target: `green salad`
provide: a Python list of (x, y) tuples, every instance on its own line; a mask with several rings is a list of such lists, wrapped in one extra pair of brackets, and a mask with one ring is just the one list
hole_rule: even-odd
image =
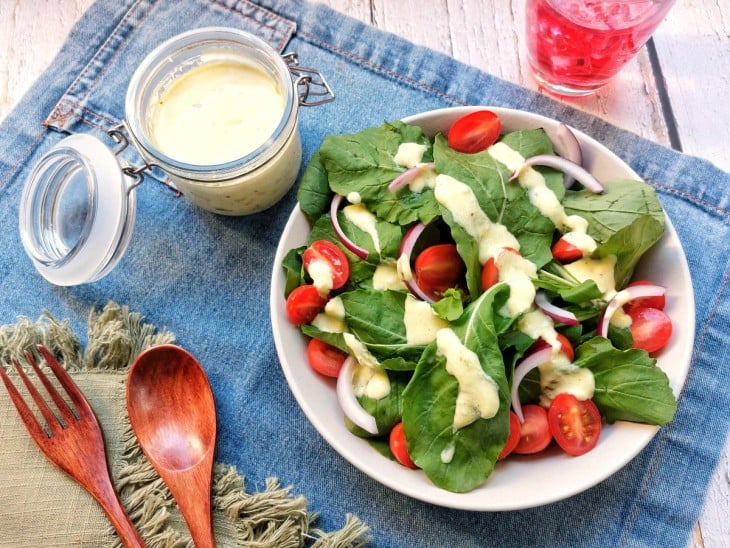
[(418, 127), (394, 121), (353, 134), (327, 137), (305, 170), (298, 192), (299, 207), (312, 225), (306, 246), (290, 250), (284, 260), (287, 317), (310, 339), (306, 359), (317, 373), (337, 378), (337, 393), (351, 434), (368, 439), (374, 449), (408, 467), (420, 468), (435, 485), (453, 492), (467, 492), (485, 483), (500, 459), (538, 453), (553, 444), (578, 457), (599, 443), (602, 424), (622, 420), (661, 425), (672, 419), (677, 405), (666, 375), (657, 365), (655, 356), (670, 339), (672, 323), (664, 311), (665, 289), (648, 280), (632, 280), (637, 261), (663, 236), (665, 215), (652, 187), (639, 180), (596, 181), (580, 164), (580, 147), (568, 129), (557, 155), (556, 146), (542, 129), (502, 133), (499, 117), (485, 109), (458, 119), (448, 133), (429, 137)]

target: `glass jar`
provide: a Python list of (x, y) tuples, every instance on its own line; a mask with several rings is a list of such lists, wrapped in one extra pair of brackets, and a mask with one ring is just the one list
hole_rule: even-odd
[[(289, 67), (278, 53), (265, 42), (248, 33), (229, 28), (204, 28), (184, 33), (166, 42), (153, 51), (137, 69), (128, 88), (125, 107), (127, 129), (134, 143), (146, 161), (159, 167), (168, 174), (175, 185), (187, 198), (200, 207), (220, 214), (237, 215), (256, 213), (274, 204), (289, 190), (297, 176), (301, 162), (301, 144), (298, 128), (299, 99), (291, 78)], [(185, 119), (172, 121), (181, 138), (191, 138), (190, 133), (197, 132), (197, 146), (208, 149), (225, 147), (228, 139), (245, 142), (247, 135), (227, 135), (225, 130), (212, 134), (216, 128), (224, 130), (228, 120), (222, 118), (222, 112), (234, 118), (251, 117), (259, 110), (270, 111), (269, 124), (273, 120), (273, 127), (239, 155), (220, 161), (193, 160), (183, 157), (192, 150), (180, 150), (178, 157), (162, 144), (159, 130), (165, 121), (160, 116), (161, 108), (176, 99), (198, 102), (192, 108), (177, 110)], [(272, 83), (271, 89), (260, 89), (258, 94), (238, 94), (235, 89), (237, 84), (245, 85), (262, 75)], [(267, 102), (264, 94), (277, 94), (281, 101), (280, 109)], [(210, 107), (204, 116), (196, 116), (195, 109), (202, 111)], [(181, 143), (173, 143), (178, 149), (185, 148)]]
[[(71, 135), (52, 148), (35, 167), (25, 185), (20, 203), (19, 224), (22, 242), (37, 271), (56, 285), (75, 285), (98, 280), (112, 270), (125, 251), (132, 232), (136, 208), (135, 190), (151, 167), (160, 168), (189, 201), (207, 210), (223, 215), (246, 215), (259, 212), (279, 201), (295, 182), (303, 158), (298, 123), (298, 107), (319, 105), (334, 100), (334, 94), (318, 70), (300, 67), (295, 52), (282, 56), (261, 39), (249, 33), (231, 28), (209, 27), (178, 34), (152, 51), (135, 71), (127, 91), (123, 125), (108, 132), (122, 147), (111, 152), (99, 138), (86, 134)], [(129, 142), (136, 148), (144, 162), (142, 166), (122, 166), (117, 156)], [(163, 114), (163, 108), (176, 102), (184, 110)], [(205, 134), (192, 148), (185, 142)], [(255, 119), (261, 123), (244, 127), (243, 122)], [(165, 141), (163, 128), (176, 139)]]

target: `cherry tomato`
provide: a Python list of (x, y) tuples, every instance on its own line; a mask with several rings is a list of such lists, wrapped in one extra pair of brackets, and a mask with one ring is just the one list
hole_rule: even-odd
[(561, 238), (552, 246), (552, 254), (554, 259), (562, 263), (569, 263), (582, 258), (583, 254), (581, 250), (572, 244)]
[(332, 272), (333, 280), (333, 285), (332, 289), (337, 289), (343, 286), (347, 281), (349, 277), (349, 263), (345, 255), (336, 244), (325, 240), (317, 240), (312, 243), (304, 252), (302, 257), (305, 268), (308, 272), (311, 265), (314, 261), (321, 260), (325, 261)]
[(463, 279), (466, 269), (465, 265), (454, 244), (439, 244), (425, 248), (417, 257), (414, 264), (415, 281), (424, 292), (436, 298), (440, 298), (447, 289), (458, 286), (459, 282)]
[(592, 400), (578, 400), (573, 394), (561, 393), (552, 400), (547, 415), (551, 434), (563, 451), (571, 455), (579, 456), (593, 449), (597, 443), (602, 428), (600, 412)]
[(317, 372), (326, 376), (336, 378), (344, 362), (348, 355), (339, 349), (319, 339), (312, 338), (308, 343), (307, 352), (307, 356), (310, 366)]
[(404, 466), (414, 469), (417, 467), (410, 457), (407, 450), (406, 439), (403, 430), (403, 426), (402, 422), (400, 422), (394, 426), (389, 435), (389, 446), (392, 453), (398, 462)]
[(548, 423), (547, 412), (541, 406), (533, 404), (529, 404), (522, 406), (524, 421), (520, 426), (520, 439), (513, 452), (519, 454), (532, 454), (543, 450), (550, 444), (552, 437)]
[[(561, 351), (567, 358), (570, 362), (574, 362), (574, 349), (572, 344), (566, 336), (558, 332), (557, 337), (560, 344)], [(533, 343), (531, 347), (527, 350), (526, 355), (531, 354), (548, 346), (548, 344), (544, 339), (540, 338)]]
[(291, 322), (298, 325), (311, 322), (322, 309), (326, 303), (326, 299), (322, 297), (314, 286), (309, 284), (305, 284), (294, 289), (287, 298), (286, 303), (286, 312), (288, 317)]
[(627, 313), (631, 318), (632, 322), (630, 328), (633, 339), (633, 348), (637, 348), (642, 349), (650, 353), (658, 351), (666, 345), (672, 334), (672, 323), (670, 318), (661, 310), (654, 308), (646, 307), (630, 309)]
[[(495, 262), (494, 258), (490, 257), (485, 263), (482, 270), (481, 279), (481, 287), (483, 291), (485, 291), (494, 285), (499, 282), (499, 272)], [(516, 254), (521, 255), (519, 251), (510, 247), (505, 247), (500, 251), (508, 251)]]
[(501, 130), (501, 122), (498, 116), (491, 111), (483, 110), (466, 115), (459, 119), (452, 125), (448, 134), (448, 143), (451, 148), (459, 152), (466, 153), (476, 153), (484, 150), (496, 142), (499, 137)]
[[(626, 311), (637, 308), (642, 308), (647, 307), (662, 310), (665, 308), (666, 302), (665, 294), (660, 296), (637, 298), (624, 305), (624, 310)], [(654, 282), (647, 280), (638, 280), (628, 284), (628, 287), (642, 285), (655, 285)]]
[(509, 420), (509, 434), (504, 447), (498, 456), (498, 460), (502, 460), (512, 453), (520, 440), (520, 429), (521, 431), (519, 420), (517, 416), (514, 412), (510, 411)]

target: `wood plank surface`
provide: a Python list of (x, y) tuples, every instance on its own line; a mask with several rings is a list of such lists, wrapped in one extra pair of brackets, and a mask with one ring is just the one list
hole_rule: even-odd
[[(730, 0), (678, 0), (653, 38), (657, 58), (654, 66), (646, 47), (614, 81), (592, 97), (566, 101), (574, 106), (661, 144), (680, 146), (685, 152), (711, 160), (725, 170), (730, 170), (730, 96)], [(331, 7), (376, 27), (402, 36), (510, 81), (532, 89), (539, 89), (527, 70), (524, 40), (524, 0), (319, 0)], [(0, 0), (0, 120), (5, 116), (54, 57), (72, 25), (93, 0)], [(689, 545), (710, 548), (730, 546), (730, 445), (729, 441), (705, 500), (701, 517)]]

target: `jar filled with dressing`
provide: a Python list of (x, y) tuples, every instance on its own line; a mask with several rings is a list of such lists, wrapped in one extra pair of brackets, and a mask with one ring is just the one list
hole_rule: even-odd
[(251, 34), (227, 28), (204, 28), (182, 34), (164, 43), (151, 53), (135, 72), (128, 89), (125, 104), (126, 126), (134, 143), (147, 162), (162, 169), (187, 198), (202, 208), (225, 215), (244, 215), (258, 212), (276, 203), (293, 184), (301, 164), (301, 144), (298, 127), (298, 106), (312, 104), (301, 100), (298, 86), (292, 82), (290, 65), (268, 44)]
[[(176, 35), (153, 50), (133, 73), (126, 95), (124, 123), (107, 133), (121, 146), (113, 151), (92, 134), (74, 134), (62, 140), (40, 159), (23, 187), (19, 211), (19, 228), (23, 246), (40, 274), (55, 285), (76, 285), (95, 281), (108, 274), (124, 254), (132, 232), (136, 209), (136, 187), (157, 167), (188, 200), (206, 210), (225, 215), (246, 215), (259, 212), (279, 201), (295, 182), (303, 159), (298, 123), (299, 107), (319, 105), (334, 100), (334, 94), (318, 70), (300, 67), (295, 53), (280, 56), (270, 45), (252, 34), (232, 28), (206, 27)], [(119, 153), (131, 143), (144, 161), (141, 166), (131, 166), (120, 160)]]

